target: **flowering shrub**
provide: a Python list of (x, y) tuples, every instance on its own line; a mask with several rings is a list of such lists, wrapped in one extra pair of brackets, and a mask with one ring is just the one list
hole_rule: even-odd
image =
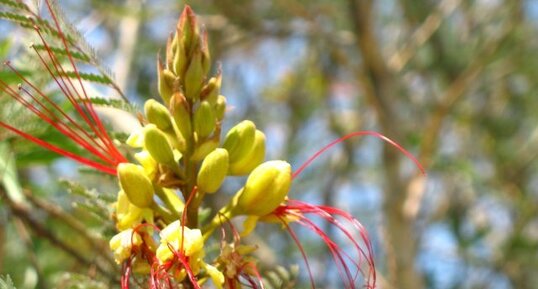
[[(222, 123), (226, 114), (226, 97), (220, 94), (222, 75), (220, 70), (212, 77), (208, 76), (211, 65), (206, 32), (200, 29), (194, 14), (188, 6), (183, 11), (174, 34), (167, 43), (164, 60), (158, 60), (158, 91), (162, 101), (148, 100), (144, 106), (144, 115), (140, 117), (141, 129), (131, 134), (125, 143), (135, 152), (132, 158), (120, 149), (99, 118), (93, 103), (85, 88), (84, 79), (75, 62), (75, 55), (49, 1), (45, 1), (53, 20), (48, 26), (35, 14), (34, 28), (42, 42), (39, 47), (33, 46), (43, 66), (72, 107), (76, 116), (65, 112), (61, 106), (7, 62), (6, 66), (20, 77), (22, 85), (15, 89), (0, 79), (0, 89), (92, 156), (78, 154), (27, 133), (5, 122), (0, 122), (1, 127), (41, 146), (104, 173), (117, 176), (119, 187), (112, 217), (118, 233), (109, 240), (110, 249), (118, 266), (122, 266), (121, 288), (126, 289), (133, 285), (133, 276), (146, 280), (149, 288), (201, 288), (211, 283), (214, 288), (265, 288), (257, 268), (256, 247), (242, 243), (242, 238), (250, 234), (260, 222), (280, 224), (296, 243), (305, 261), (305, 270), (310, 276), (311, 286), (315, 287), (306, 252), (292, 226), (298, 224), (316, 233), (329, 249), (345, 288), (357, 288), (361, 281), (367, 289), (376, 287), (376, 276), (372, 248), (366, 231), (352, 215), (337, 208), (307, 203), (289, 198), (292, 181), (318, 156), (332, 146), (348, 138), (361, 135), (374, 135), (392, 144), (416, 162), (410, 154), (391, 140), (374, 132), (367, 131), (350, 134), (327, 145), (294, 172), (290, 164), (282, 160), (265, 160), (266, 141), (264, 134), (249, 119), (238, 123), (221, 137)], [(199, 215), (207, 195), (219, 193), (223, 183), (229, 176), (247, 176), (244, 186), (229, 198), (229, 202), (208, 220), (201, 220)], [(313, 221), (312, 217), (321, 218), (341, 232), (353, 250), (345, 250)], [(61, 51), (50, 46), (43, 35), (45, 29), (54, 31), (62, 44)], [(216, 241), (221, 251), (215, 256), (209, 256), (208, 249)], [(235, 225), (237, 219), (244, 219), (243, 228), (239, 231)], [(226, 240), (227, 233), (231, 233), (233, 240)]]

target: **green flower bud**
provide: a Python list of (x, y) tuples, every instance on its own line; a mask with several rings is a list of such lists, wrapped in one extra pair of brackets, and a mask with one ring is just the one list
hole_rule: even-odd
[(197, 134), (199, 139), (203, 139), (209, 136), (214, 130), (216, 126), (216, 121), (214, 111), (210, 104), (206, 101), (202, 101), (199, 106), (194, 115), (194, 129)]
[(145, 148), (157, 162), (170, 166), (175, 166), (174, 154), (171, 146), (164, 132), (160, 131), (154, 124), (149, 124), (144, 127), (144, 144)]
[[(184, 47), (187, 52), (192, 52), (193, 49), (198, 46), (200, 39), (200, 33), (197, 21), (196, 16), (190, 7), (186, 5), (181, 15), (178, 23), (177, 30), (178, 42)], [(188, 56), (191, 53), (187, 53)]]
[(129, 163), (120, 163), (117, 168), (118, 176), (121, 188), (125, 193), (130, 202), (134, 205), (140, 208), (149, 208), (153, 203), (153, 198), (154, 190), (151, 181), (146, 175), (143, 167), (141, 166)]
[(217, 148), (207, 155), (203, 161), (198, 174), (197, 181), (198, 188), (202, 191), (207, 193), (211, 193), (216, 192), (221, 185), (225, 178), (227, 174), (229, 163), (229, 156), (226, 150), (221, 148)]
[(191, 157), (191, 160), (195, 161), (199, 161), (203, 160), (206, 156), (218, 147), (219, 143), (218, 141), (211, 139), (208, 140), (198, 145)]
[(223, 119), (225, 114), (226, 108), (226, 99), (223, 95), (219, 95), (217, 98), (215, 105), (215, 113), (216, 117), (219, 121)]
[(157, 69), (158, 75), (158, 90), (159, 94), (163, 100), (164, 102), (168, 104), (172, 95), (174, 91), (174, 84), (176, 77), (170, 70), (166, 69), (164, 69), (162, 64), (159, 60)]
[(190, 137), (192, 133), (191, 126), (191, 121), (190, 114), (187, 101), (181, 93), (177, 93), (172, 96), (170, 103), (170, 109), (176, 126), (175, 127), (178, 131), (178, 137), (183, 139), (185, 143), (189, 137)]
[(255, 168), (249, 176), (244, 187), (238, 192), (239, 196), (237, 200), (235, 211), (238, 214), (258, 216), (263, 216), (268, 214), (275, 210), (285, 200), (291, 185), (291, 181), (292, 177), (290, 164), (284, 161), (268, 161)]
[(230, 163), (230, 167), (229, 174), (237, 176), (241, 175), (245, 175), (251, 172), (255, 168), (262, 163), (265, 157), (265, 136), (263, 132), (256, 130), (253, 144), (249, 153), (246, 154), (243, 158), (236, 161), (237, 162)]
[(203, 89), (201, 93), (201, 99), (209, 102), (211, 105), (215, 105), (217, 101), (220, 91), (222, 80), (221, 72), (219, 70), (219, 72), (216, 76), (211, 78), (208, 82)]
[(168, 131), (172, 130), (171, 116), (167, 108), (163, 105), (152, 99), (150, 99), (145, 102), (144, 108), (145, 114), (149, 122), (157, 126), (160, 130), (164, 131)]
[(166, 47), (166, 62), (165, 62), (167, 66), (165, 67), (169, 68), (173, 67), (173, 61), (176, 48), (177, 44), (177, 34), (175, 34), (174, 37), (170, 36), (168, 37)]
[(207, 30), (203, 29), (200, 42), (202, 55), (202, 75), (207, 75), (210, 69), (211, 62), (209, 49), (208, 46), (208, 35)]
[(195, 50), (193, 54), (188, 68), (185, 74), (184, 82), (185, 94), (188, 99), (196, 100), (199, 99), (200, 94), (202, 87), (204, 79), (204, 73), (202, 63), (202, 54), (199, 50)]
[(182, 43), (183, 42), (177, 41), (179, 42), (176, 42), (173, 60), (172, 66), (177, 76), (178, 75), (182, 79), (184, 75), (187, 68), (188, 62), (188, 60), (185, 48)]
[(230, 157), (230, 162), (233, 163), (246, 156), (250, 151), (254, 142), (255, 133), (256, 129), (255, 125), (252, 121), (246, 120), (241, 122), (235, 126), (231, 129), (226, 136), (224, 141), (223, 148), (227, 149), (229, 153)]

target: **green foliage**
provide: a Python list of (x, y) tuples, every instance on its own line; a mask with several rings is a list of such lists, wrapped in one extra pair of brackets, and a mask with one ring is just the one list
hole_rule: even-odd
[(71, 273), (65, 273), (57, 280), (55, 288), (58, 289), (105, 289), (110, 288), (110, 286), (93, 278), (84, 275)]
[(93, 97), (89, 99), (94, 105), (101, 106), (114, 108), (134, 114), (138, 113), (139, 112), (139, 108), (137, 106), (130, 103), (126, 102), (122, 99), (114, 99), (97, 97)]
[(271, 270), (264, 272), (263, 276), (263, 280), (265, 288), (270, 289), (290, 289), (297, 288), (297, 279), (299, 272), (299, 267), (295, 265), (288, 268), (282, 266), (278, 266)]
[(4, 277), (0, 277), (0, 289), (16, 289), (16, 288), (13, 283), (9, 275), (8, 275)]
[[(0, 7), (5, 11), (0, 11), (0, 19), (4, 19), (9, 21), (29, 30), (29, 34), (35, 34), (35, 25), (44, 33), (45, 40), (49, 43), (47, 45), (57, 58), (65, 58), (68, 49), (73, 58), (83, 64), (87, 64), (94, 67), (98, 70), (99, 74), (79, 72), (79, 76), (84, 80), (98, 83), (106, 85), (115, 90), (123, 97), (123, 94), (115, 83), (109, 69), (102, 65), (92, 46), (88, 44), (74, 26), (68, 22), (54, 0), (50, 1), (53, 10), (57, 20), (63, 31), (60, 32), (52, 20), (48, 20), (35, 13), (25, 3), (8, 0), (1, 0)], [(33, 47), (39, 51), (46, 51), (45, 45), (39, 40)], [(72, 71), (66, 71), (67, 77), (79, 77)], [(67, 49), (62, 46), (67, 44)], [(50, 40), (45, 36), (51, 36)]]
[[(71, 56), (75, 59), (81, 60), (87, 62), (91, 60), (89, 56), (83, 53), (82, 53), (75, 51), (71, 51)], [(50, 46), (48, 46), (48, 50), (49, 49), (55, 53), (56, 55), (60, 55), (67, 56), (67, 53), (64, 47)], [(32, 47), (39, 51), (47, 51), (47, 47), (41, 44), (34, 44)]]

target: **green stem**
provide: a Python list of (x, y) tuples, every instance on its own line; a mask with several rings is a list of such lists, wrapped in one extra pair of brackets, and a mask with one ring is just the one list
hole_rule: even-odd
[(159, 215), (163, 217), (166, 222), (167, 223), (171, 223), (178, 219), (175, 217), (173, 213), (172, 213), (155, 202), (154, 202), (151, 207), (151, 209), (158, 213)]
[(234, 212), (233, 211), (233, 206), (230, 204), (220, 210), (213, 218), (211, 222), (202, 228), (202, 230), (204, 241), (208, 241), (207, 240), (216, 228), (220, 227), (223, 223), (229, 220), (235, 216)]
[(161, 199), (168, 210), (172, 212), (172, 214), (176, 215), (176, 218), (179, 218), (181, 215), (181, 211), (173, 205), (172, 201), (170, 199), (166, 194), (162, 188), (158, 186), (154, 186), (155, 192), (157, 196)]

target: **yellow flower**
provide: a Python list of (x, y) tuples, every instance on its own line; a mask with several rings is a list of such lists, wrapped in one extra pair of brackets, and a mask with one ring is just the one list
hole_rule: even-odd
[(142, 239), (140, 235), (131, 229), (126, 230), (122, 231), (116, 235), (110, 240), (109, 245), (114, 254), (115, 261), (120, 264), (131, 255), (133, 247), (142, 244)]
[(182, 227), (179, 220), (178, 220), (170, 224), (160, 232), (161, 243), (156, 252), (157, 258), (163, 263), (169, 260), (173, 259), (174, 255), (172, 250), (179, 251), (182, 247), (184, 256), (191, 257), (203, 251), (204, 242), (201, 231), (198, 229), (191, 229), (187, 227)]
[[(156, 252), (157, 257), (161, 263), (174, 259), (174, 252), (178, 252), (183, 248), (182, 255), (188, 257), (190, 269), (194, 275), (199, 274), (202, 269), (206, 271), (205, 272), (211, 279), (218, 289), (223, 289), (222, 285), (224, 282), (224, 275), (215, 267), (204, 262), (203, 257), (205, 256), (204, 245), (204, 240), (201, 231), (198, 229), (191, 229), (187, 227), (182, 227), (180, 221), (178, 220), (173, 222), (163, 229), (160, 233), (161, 242)], [(175, 273), (175, 278), (179, 281), (186, 277), (186, 271), (183, 269)]]
[(115, 205), (116, 213), (116, 226), (118, 230), (122, 231), (133, 227), (139, 224), (145, 219), (148, 223), (153, 223), (153, 213), (151, 209), (143, 209), (131, 204), (125, 193), (121, 190), (118, 194), (118, 198)]
[(156, 160), (152, 157), (148, 151), (144, 150), (142, 150), (134, 155), (135, 158), (142, 166), (149, 179), (154, 179), (157, 173), (158, 169), (158, 164)]
[(210, 277), (215, 285), (217, 289), (221, 289), (223, 288), (222, 284), (224, 283), (225, 279), (224, 274), (221, 272), (215, 267), (211, 265), (207, 264), (204, 263), (204, 268), (206, 272)]

